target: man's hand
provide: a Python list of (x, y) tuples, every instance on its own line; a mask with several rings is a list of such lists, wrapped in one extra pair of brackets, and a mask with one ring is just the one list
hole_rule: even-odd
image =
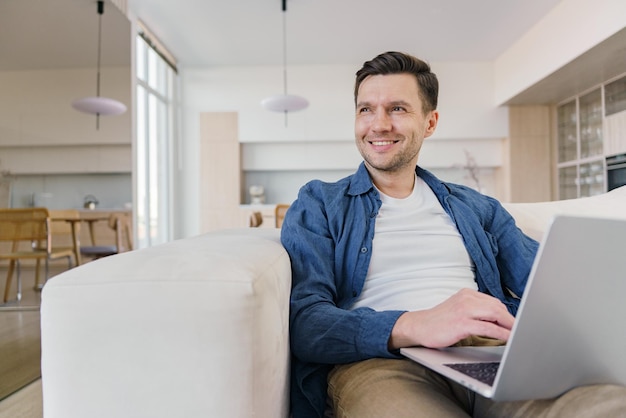
[(463, 339), (473, 335), (498, 339), (504, 341), (508, 340), (515, 318), (509, 313), (505, 305), (496, 298), (474, 290), (463, 289), (442, 303), (430, 309), (421, 311), (407, 312), (401, 315), (394, 326), (389, 341), (389, 349), (393, 351), (403, 347), (420, 346), (435, 348), (449, 347)]

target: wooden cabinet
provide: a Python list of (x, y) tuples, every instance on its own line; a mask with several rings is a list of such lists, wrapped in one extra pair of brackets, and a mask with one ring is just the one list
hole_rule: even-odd
[(240, 145), (238, 139), (238, 120), (236, 112), (209, 112), (200, 114), (200, 180), (199, 184), (200, 216), (200, 233), (220, 229), (236, 227), (240, 225), (241, 181)]
[(508, 148), (505, 153), (505, 170), (504, 199), (511, 202), (527, 202), (546, 201), (552, 199), (552, 185), (551, 176), (552, 168), (551, 135), (552, 107), (543, 105), (536, 105), (532, 106), (509, 106), (509, 135)]

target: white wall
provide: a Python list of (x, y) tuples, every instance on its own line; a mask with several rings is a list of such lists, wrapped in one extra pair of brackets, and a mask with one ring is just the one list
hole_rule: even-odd
[(559, 4), (495, 61), (495, 104), (501, 104), (535, 84), (617, 32), (626, 27), (626, 0), (562, 0)]
[[(68, 69), (64, 70), (47, 70), (0, 72), (0, 168), (10, 170), (15, 177), (12, 193), (12, 206), (17, 207), (28, 206), (31, 202), (33, 194), (51, 193), (54, 197), (49, 203), (52, 208), (81, 207), (84, 194), (96, 194), (105, 207), (123, 207), (132, 200), (131, 172), (132, 168), (131, 123), (131, 112), (118, 116), (100, 117), (100, 129), (96, 130), (96, 116), (77, 112), (70, 106), (73, 99), (96, 95), (96, 69)], [(109, 68), (102, 68), (101, 81), (101, 91), (103, 95), (118, 99), (131, 108), (131, 79), (130, 68)]]
[[(74, 99), (96, 95), (96, 69), (70, 69), (68, 70), (49, 70), (0, 72), (0, 87), (3, 91), (0, 95), (0, 146), (32, 146), (110, 144), (131, 144), (130, 111), (121, 116), (101, 117), (100, 129), (96, 130), (95, 116), (78, 112), (71, 107), (71, 103)], [(130, 107), (131, 89), (130, 68), (103, 68), (101, 78), (101, 94), (122, 101)]]
[[(282, 92), (282, 67), (233, 67), (213, 69), (185, 69), (182, 75), (184, 104), (186, 117), (185, 126), (192, 131), (186, 132), (186, 136), (198, 136), (198, 113), (203, 112), (238, 111), (240, 123), (239, 138), (242, 143), (253, 142), (343, 140), (352, 140), (354, 111), (353, 96), (354, 74), (359, 66), (355, 65), (288, 67), (289, 93), (305, 96), (310, 102), (310, 106), (305, 110), (288, 114), (288, 127), (284, 127), (284, 114), (267, 111), (260, 106), (261, 99)], [(508, 135), (507, 110), (493, 106), (494, 84), (494, 71), (492, 63), (445, 62), (431, 64), (440, 81), (439, 107), (441, 118), (437, 132), (433, 138), (464, 139), (502, 137)]]
[(19, 176), (12, 182), (11, 207), (45, 206), (51, 209), (83, 208), (86, 196), (93, 195), (98, 201), (97, 209), (116, 209), (132, 207), (132, 181), (130, 173), (112, 173), (102, 174), (82, 174), (78, 175), (66, 174), (31, 175)]
[[(186, 69), (181, 72), (183, 107), (184, 162), (180, 168), (185, 180), (185, 209), (183, 235), (195, 235), (198, 230), (198, 179), (199, 113), (204, 112), (236, 111), (239, 115), (239, 139), (242, 144), (244, 177), (247, 185), (264, 182), (269, 196), (280, 201), (289, 201), (294, 198), (298, 187), (305, 181), (314, 177), (333, 180), (353, 171), (361, 160), (353, 145), (353, 125), (354, 115), (353, 94), (354, 74), (361, 63), (352, 66), (342, 65), (288, 67), (289, 93), (302, 95), (311, 102), (306, 110), (289, 114), (287, 127), (282, 113), (269, 112), (260, 106), (261, 99), (271, 95), (282, 93), (282, 67), (247, 67), (204, 69)], [(469, 150), (485, 169), (486, 176), (493, 176), (494, 170), (502, 164), (502, 139), (508, 135), (508, 111), (493, 105), (494, 89), (494, 72), (492, 63), (474, 62), (431, 63), (440, 81), (439, 109), (441, 114), (440, 123), (436, 134), (425, 143), (420, 162), (427, 168), (442, 168), (444, 173), (453, 172), (466, 163), (464, 150)], [(461, 179), (462, 174), (450, 174)]]

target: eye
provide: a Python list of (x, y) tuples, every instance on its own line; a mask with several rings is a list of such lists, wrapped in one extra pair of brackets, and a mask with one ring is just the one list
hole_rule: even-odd
[(362, 107), (358, 109), (358, 113), (365, 113), (370, 111), (370, 108), (368, 107)]
[(394, 106), (391, 108), (392, 112), (405, 112), (406, 110), (407, 109), (401, 106)]

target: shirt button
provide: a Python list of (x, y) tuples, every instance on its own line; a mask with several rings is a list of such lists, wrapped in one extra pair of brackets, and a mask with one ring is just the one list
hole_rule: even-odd
[(353, 291), (352, 294), (353, 297), (357, 297), (357, 291)]
[(360, 251), (362, 252), (360, 253), (367, 253), (368, 251), (368, 250), (366, 247), (362, 247)]

